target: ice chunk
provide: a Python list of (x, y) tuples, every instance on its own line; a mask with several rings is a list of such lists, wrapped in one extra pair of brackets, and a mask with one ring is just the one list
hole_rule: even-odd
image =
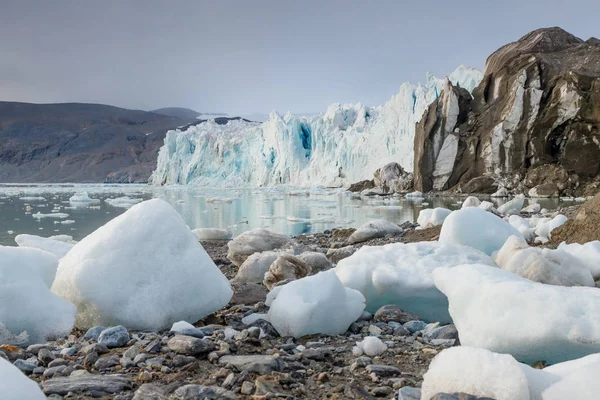
[[(422, 387), (422, 399), (429, 399), (438, 393), (465, 393), (475, 396), (492, 398), (498, 400), (522, 400), (539, 399), (539, 396), (531, 396), (527, 375), (524, 369), (534, 369), (516, 361), (510, 354), (497, 354), (484, 349), (462, 346), (443, 350), (433, 360), (424, 376), (424, 381)], [(542, 371), (529, 371), (538, 376), (546, 376)]]
[(51, 218), (62, 219), (66, 218), (70, 215), (69, 214), (63, 213), (52, 213), (44, 214), (40, 212), (38, 212), (32, 215), (33, 218), (38, 219)]
[(0, 358), (0, 392), (2, 400), (46, 400), (46, 397), (36, 382), (30, 379), (17, 368), (8, 361), (1, 357)]
[(518, 230), (527, 241), (532, 241), (536, 238), (535, 232), (535, 228), (531, 227), (529, 221), (517, 215), (511, 215), (508, 220), (508, 221), (514, 228)]
[(431, 275), (432, 271), (441, 266), (451, 267), (462, 264), (486, 264), (490, 266), (496, 266), (490, 257), (479, 251), (466, 246), (433, 242), (408, 243), (396, 243), (375, 247), (363, 247), (351, 256), (340, 261), (335, 270), (344, 285), (360, 291), (366, 299), (367, 311), (374, 313), (383, 305), (394, 304), (404, 310), (416, 313), (424, 320), (435, 322), (450, 322), (447, 299), (434, 285)]
[(270, 308), (267, 315), (268, 319), (281, 336), (290, 336), (299, 337), (310, 334), (328, 334), (333, 335), (345, 333), (351, 323), (357, 320), (365, 308), (365, 300), (361, 293), (355, 290), (344, 287), (333, 270), (329, 270), (318, 274), (293, 281), (285, 285), (277, 287), (269, 295), (269, 302)]
[(275, 233), (265, 229), (257, 228), (243, 233), (238, 236), (228, 243), (228, 252), (227, 257), (234, 265), (239, 266), (251, 255), (257, 252), (268, 251), (280, 248), (289, 243), (291, 239), (287, 236)]
[(558, 249), (565, 251), (577, 258), (582, 262), (591, 273), (595, 280), (600, 278), (600, 241), (594, 241), (583, 244), (578, 243), (566, 244), (566, 242), (559, 243)]
[(481, 204), (481, 202), (477, 197), (473, 196), (468, 196), (462, 204), (462, 207), (460, 208), (479, 207)]
[(424, 209), (420, 211), (419, 216), (417, 222), (422, 228), (429, 228), (442, 225), (446, 218), (452, 211), (448, 209), (439, 207), (434, 209)]
[(541, 205), (538, 203), (530, 203), (529, 205), (522, 209), (522, 212), (533, 213), (539, 213), (541, 210)]
[(348, 239), (348, 242), (352, 244), (363, 242), (371, 239), (383, 237), (389, 234), (394, 234), (401, 233), (402, 229), (397, 225), (391, 222), (384, 220), (374, 220), (360, 226)]
[(128, 196), (124, 196), (122, 197), (112, 198), (103, 200), (107, 203), (107, 204), (113, 207), (120, 208), (129, 208), (136, 204), (137, 204), (143, 201), (143, 199), (139, 198), (131, 198)]
[(471, 207), (465, 209), (454, 211), (447, 217), (442, 226), (439, 241), (442, 243), (467, 245), (491, 255), (502, 247), (507, 238), (513, 235), (523, 239), (523, 236), (513, 227), (505, 221), (491, 213), (485, 211), (480, 208)]
[(525, 197), (524, 195), (519, 195), (514, 198), (498, 207), (498, 212), (502, 214), (508, 215), (519, 214), (524, 205)]
[(20, 247), (37, 248), (54, 254), (56, 257), (61, 258), (73, 247), (73, 244), (64, 241), (27, 234), (20, 234), (15, 237), (15, 241)]
[(411, 199), (409, 198), (423, 198), (423, 193), (419, 191), (416, 191), (405, 194), (405, 198)]
[(61, 260), (52, 291), (73, 302), (78, 307), (77, 326), (83, 328), (98, 325), (108, 326), (123, 325), (129, 328), (156, 330), (167, 328), (177, 320), (196, 321), (224, 306), (231, 299), (232, 291), (228, 281), (216, 266), (177, 212), (163, 200), (153, 199), (134, 206), (82, 240)]
[(262, 283), (266, 272), (269, 271), (270, 265), (283, 253), (280, 251), (265, 251), (267, 252), (254, 253), (245, 260), (239, 268), (234, 280), (240, 282)]
[(576, 258), (565, 251), (534, 247), (529, 247), (526, 242), (512, 235), (507, 240), (502, 248), (494, 255), (494, 259), (500, 268), (537, 282), (554, 285), (565, 286), (595, 286), (594, 280), (589, 270)]
[(210, 228), (197, 228), (192, 231), (200, 241), (217, 240), (230, 240), (232, 236), (231, 232), (226, 229)]
[(450, 314), (459, 333), (461, 345), (485, 348), (495, 352), (511, 354), (520, 361), (530, 363), (541, 360), (551, 363), (574, 359), (593, 353), (600, 352), (600, 320), (596, 317), (600, 312), (600, 292), (597, 288), (579, 287), (565, 287), (541, 284), (500, 269), (482, 265), (465, 265), (452, 268), (438, 268), (433, 273), (434, 284), (448, 297)]
[(563, 400), (567, 399), (588, 400), (597, 400), (600, 392), (600, 382), (598, 379), (600, 372), (600, 363), (597, 362), (569, 375), (565, 378), (559, 381), (542, 392), (543, 400)]
[(535, 230), (536, 235), (546, 239), (551, 239), (551, 232), (556, 228), (561, 226), (569, 219), (565, 216), (560, 214), (554, 217), (554, 218), (547, 222), (538, 224), (536, 231)]
[(100, 204), (100, 200), (96, 199), (90, 198), (87, 192), (83, 191), (84, 192), (79, 192), (69, 198), (69, 202), (72, 207), (87, 207), (91, 205), (93, 205)]
[(371, 357), (377, 356), (381, 354), (387, 350), (387, 346), (378, 338), (374, 336), (367, 336), (361, 341), (356, 343), (356, 347), (361, 350), (361, 352)]
[(480, 208), (486, 211), (490, 211), (494, 210), (494, 205), (492, 202), (486, 201), (482, 201), (478, 208)]
[(181, 332), (183, 331), (196, 329), (196, 327), (186, 321), (178, 321), (173, 324), (170, 330), (170, 331), (175, 332)]
[(41, 343), (50, 338), (68, 335), (73, 327), (76, 309), (73, 305), (51, 293), (49, 289), (55, 276), (58, 260), (54, 255), (38, 249), (17, 247), (8, 247), (0, 246), (0, 322), (12, 333), (16, 335), (26, 331), (31, 343)]

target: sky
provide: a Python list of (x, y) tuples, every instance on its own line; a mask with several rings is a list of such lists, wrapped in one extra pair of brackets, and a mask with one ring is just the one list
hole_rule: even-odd
[(506, 0), (500, 1), (348, 0), (211, 0), (101, 0), (0, 0), (0, 100), (43, 103), (58, 102), (93, 102), (146, 110), (170, 106), (188, 107), (201, 112), (222, 112), (239, 115), (276, 111), (302, 113), (323, 112), (330, 103), (360, 102), (369, 105), (384, 104), (404, 81), (423, 82), (427, 70), (442, 78), (461, 64), (483, 69), (487, 56), (501, 46), (537, 28), (559, 26), (581, 38), (600, 37), (600, 2), (596, 0)]

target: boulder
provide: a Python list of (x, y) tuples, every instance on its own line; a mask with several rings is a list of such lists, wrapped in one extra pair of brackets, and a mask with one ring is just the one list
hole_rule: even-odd
[(255, 253), (260, 252), (278, 249), (289, 243), (291, 239), (287, 236), (278, 234), (265, 229), (258, 228), (243, 233), (238, 236), (228, 243), (228, 250), (227, 257), (234, 265), (239, 266), (250, 256)]
[(360, 226), (348, 239), (348, 242), (352, 244), (363, 242), (371, 239), (383, 237), (389, 234), (397, 234), (403, 231), (399, 226), (391, 222), (384, 220), (374, 220)]
[(381, 188), (384, 193), (405, 192), (412, 188), (412, 174), (406, 172), (397, 162), (392, 162), (375, 171), (373, 180), (375, 187)]

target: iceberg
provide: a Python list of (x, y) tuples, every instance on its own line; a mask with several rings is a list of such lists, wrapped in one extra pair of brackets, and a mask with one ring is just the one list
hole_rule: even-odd
[(491, 268), (486, 265), (463, 265), (452, 268), (438, 268), (432, 273), (435, 286), (448, 297), (450, 314), (459, 334), (461, 345), (484, 348), (494, 352), (510, 354), (519, 361), (530, 363), (541, 360), (553, 363), (571, 360), (591, 354), (600, 352), (600, 322), (597, 317), (600, 310), (600, 291), (596, 288), (555, 286), (535, 282), (499, 268)]
[(469, 247), (456, 244), (444, 244), (437, 242), (395, 243), (382, 246), (364, 246), (352, 255), (340, 261), (335, 269), (337, 275), (344, 286), (360, 291), (366, 299), (366, 310), (373, 313), (382, 306), (392, 304), (410, 312), (417, 313), (424, 321), (431, 322), (450, 323), (451, 319), (448, 310), (448, 301), (442, 292), (435, 287), (432, 277), (432, 271), (439, 267), (452, 267), (463, 264), (484, 264), (492, 268), (498, 268), (493, 260), (482, 252)]
[[(370, 107), (360, 104), (331, 104), (324, 114), (307, 117), (272, 112), (265, 123), (250, 122), (243, 120), (230, 121), (224, 126), (210, 120), (184, 130), (170, 130), (159, 153), (156, 170), (152, 173), (151, 182), (156, 185), (173, 184), (187, 184), (209, 186), (271, 186), (281, 184), (300, 186), (312, 186), (319, 185), (339, 187), (358, 181), (371, 178), (374, 171), (391, 162), (397, 162), (407, 171), (413, 170), (413, 143), (416, 123), (428, 106), (439, 96), (445, 81), (428, 74), (425, 85), (402, 84), (398, 92), (384, 106)], [(451, 82), (472, 91), (482, 79), (482, 72), (461, 65), (449, 77)]]

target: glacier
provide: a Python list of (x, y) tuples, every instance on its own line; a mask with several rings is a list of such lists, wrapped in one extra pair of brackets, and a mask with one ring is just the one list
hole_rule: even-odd
[[(371, 179), (374, 171), (389, 162), (397, 162), (407, 171), (413, 171), (413, 147), (415, 126), (428, 106), (439, 96), (445, 81), (427, 73), (425, 85), (403, 83), (398, 92), (383, 106), (370, 107), (360, 104), (331, 104), (324, 114), (307, 117), (272, 112), (264, 123), (235, 120), (221, 126), (211, 120), (189, 127), (185, 131), (175, 130), (168, 131), (158, 156), (157, 166), (150, 179), (151, 183), (157, 185), (175, 184), (220, 187), (292, 185), (301, 187), (314, 186), (340, 187), (365, 179)], [(479, 84), (483, 76), (481, 71), (465, 66), (460, 66), (446, 78), (471, 92)]]

